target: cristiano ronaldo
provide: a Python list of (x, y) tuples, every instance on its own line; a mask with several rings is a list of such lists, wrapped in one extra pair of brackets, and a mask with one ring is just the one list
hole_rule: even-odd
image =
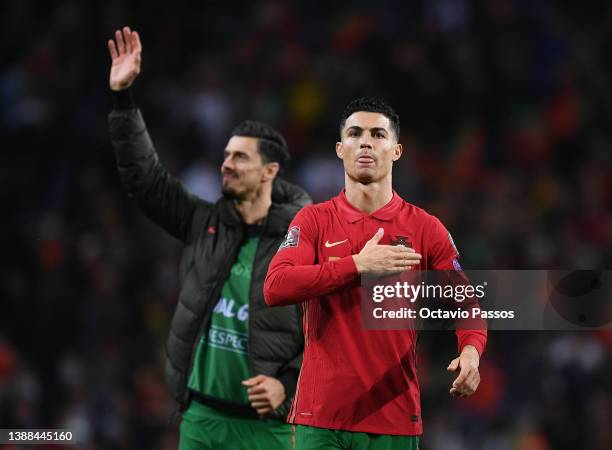
[[(419, 390), (416, 369), (416, 350), (417, 332), (413, 330), (364, 330), (361, 324), (360, 293), (360, 277), (396, 275), (407, 270), (460, 270), (457, 251), (447, 230), (438, 219), (402, 199), (392, 188), (392, 164), (401, 157), (403, 149), (399, 141), (399, 116), (383, 100), (362, 98), (351, 102), (344, 111), (340, 125), (340, 141), (336, 145), (336, 155), (343, 161), (346, 188), (337, 196), (325, 202), (304, 207), (292, 221), (285, 240), (269, 266), (264, 288), (266, 304), (273, 306), (301, 303), (304, 311), (303, 325), (305, 338), (304, 359), (288, 421), (296, 425), (296, 450), (315, 449), (417, 449), (422, 430)], [(459, 397), (471, 395), (479, 385), (479, 361), (486, 344), (487, 333), (484, 324), (482, 329), (456, 330), (459, 355), (450, 362), (448, 371), (459, 372), (450, 389), (450, 394)]]

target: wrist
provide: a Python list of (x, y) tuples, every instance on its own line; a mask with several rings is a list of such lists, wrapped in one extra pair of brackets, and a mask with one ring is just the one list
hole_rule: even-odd
[(115, 83), (109, 82), (109, 86), (112, 91), (115, 92), (119, 92), (128, 90), (132, 87), (134, 80), (130, 80), (132, 81), (113, 82)]
[(475, 363), (479, 363), (480, 355), (478, 351), (475, 346), (474, 346), (470, 344), (464, 346), (461, 352), (461, 356), (466, 356), (471, 358), (477, 362)]
[(132, 88), (128, 88), (121, 90), (111, 90), (112, 100), (114, 109), (119, 110), (125, 110), (137, 108), (136, 107), (133, 97)]
[(352, 258), (358, 273), (360, 274), (362, 273), (362, 269), (359, 258), (359, 254), (355, 254), (357, 255), (352, 255)]

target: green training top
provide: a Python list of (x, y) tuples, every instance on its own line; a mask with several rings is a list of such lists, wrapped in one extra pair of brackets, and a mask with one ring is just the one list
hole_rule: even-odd
[(259, 240), (257, 236), (247, 238), (241, 247), (236, 261), (231, 268), (230, 275), (223, 285), (220, 298), (213, 311), (210, 327), (207, 334), (203, 334), (198, 344), (188, 387), (208, 396), (249, 405), (245, 387), (240, 382), (252, 376), (248, 360), (248, 351), (247, 347), (248, 335), (249, 294), (253, 264)]

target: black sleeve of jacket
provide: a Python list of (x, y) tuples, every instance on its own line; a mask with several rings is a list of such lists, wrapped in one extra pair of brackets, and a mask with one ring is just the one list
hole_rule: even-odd
[(278, 374), (278, 379), (284, 387), (286, 396), (289, 400), (295, 395), (297, 385), (297, 381), (299, 376), (299, 369), (293, 368), (288, 368)]
[(280, 406), (270, 414), (270, 416), (280, 420), (286, 420), (288, 414), (296, 391), (297, 385), (303, 354), (301, 353), (294, 358), (282, 369), (278, 373), (276, 378), (281, 382), (285, 390), (286, 398)]
[(191, 227), (191, 221), (197, 205), (205, 202), (187, 191), (181, 182), (167, 172), (160, 162), (140, 111), (134, 104), (130, 89), (113, 94), (113, 110), (109, 116), (109, 125), (112, 142), (115, 151), (118, 171), (124, 187), (129, 197), (134, 199), (147, 216), (175, 237), (183, 241), (187, 241)]
[[(287, 399), (292, 399), (295, 394), (298, 379), (303, 359), (303, 347), (302, 350), (292, 359), (287, 362), (278, 373), (277, 377), (284, 387)], [(298, 323), (301, 324), (301, 307), (295, 307), (299, 318)], [(303, 333), (300, 325), (299, 333), (300, 331), (300, 340), (303, 344)]]

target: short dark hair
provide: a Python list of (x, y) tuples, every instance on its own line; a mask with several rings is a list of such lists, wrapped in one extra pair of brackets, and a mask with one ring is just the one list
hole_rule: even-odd
[(287, 144), (283, 136), (271, 126), (258, 121), (246, 120), (236, 126), (232, 132), (232, 136), (253, 137), (258, 139), (258, 149), (264, 163), (277, 162), (282, 167), (290, 161), (290, 156)]
[(382, 114), (389, 119), (390, 125), (398, 140), (400, 135), (400, 120), (398, 115), (390, 105), (384, 99), (373, 97), (363, 97), (351, 101), (345, 108), (341, 116), (340, 129), (340, 134), (344, 127), (349, 116), (356, 112), (361, 111), (378, 113)]

